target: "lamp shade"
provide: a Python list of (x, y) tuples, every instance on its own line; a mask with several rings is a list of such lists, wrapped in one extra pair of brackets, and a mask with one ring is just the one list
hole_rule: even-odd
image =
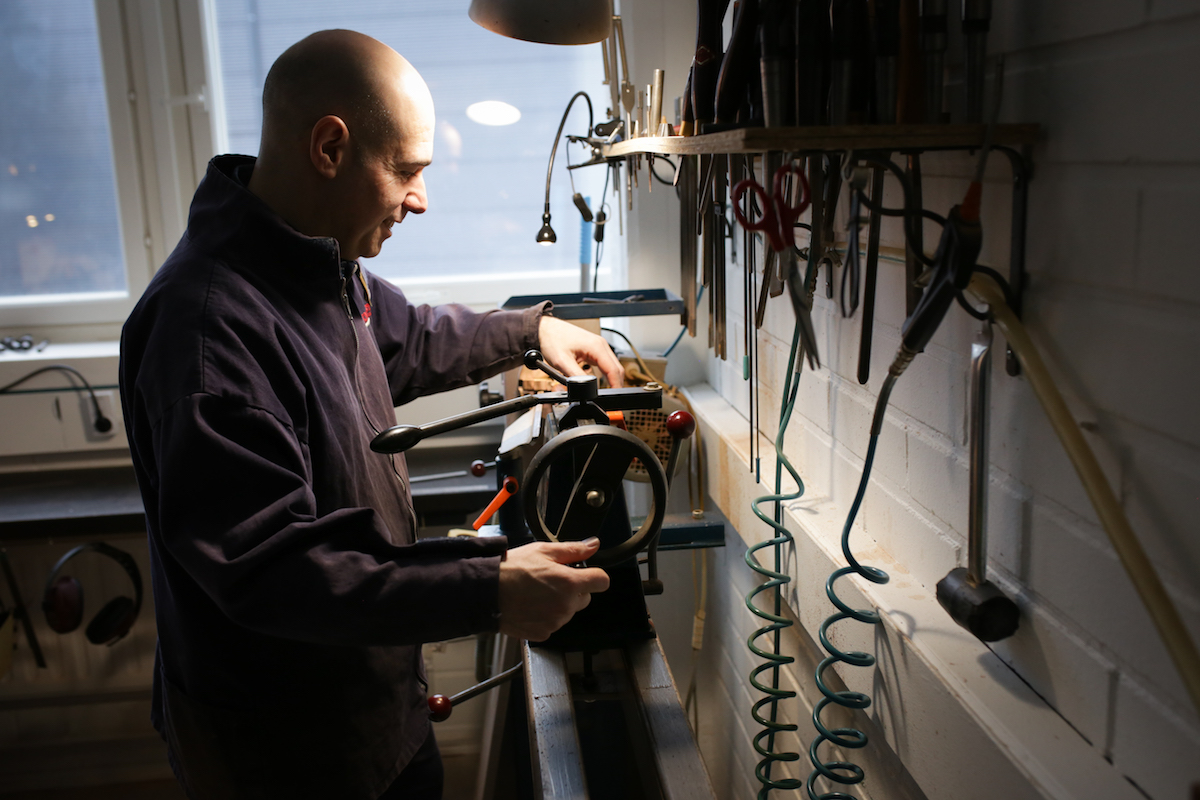
[(611, 0), (472, 0), (469, 10), (469, 17), (482, 27), (510, 38), (541, 43), (567, 45), (596, 43), (608, 37), (611, 30), (613, 13)]

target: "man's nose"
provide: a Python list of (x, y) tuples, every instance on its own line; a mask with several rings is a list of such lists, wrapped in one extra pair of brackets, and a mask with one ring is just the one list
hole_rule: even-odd
[(426, 187), (424, 179), (422, 175), (418, 175), (413, 179), (411, 188), (405, 198), (403, 206), (406, 212), (420, 214), (425, 212), (428, 206)]

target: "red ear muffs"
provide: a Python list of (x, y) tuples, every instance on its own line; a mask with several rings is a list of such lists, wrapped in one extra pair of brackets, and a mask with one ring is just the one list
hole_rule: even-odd
[(127, 597), (122, 596), (113, 599), (94, 617), (87, 627), (85, 633), (89, 641), (98, 645), (118, 640), (126, 635), (131, 627), (136, 617), (134, 610), (134, 601)]
[(49, 627), (56, 632), (64, 634), (76, 630), (81, 623), (83, 612), (83, 596), (82, 587), (78, 580), (69, 576), (60, 576), (51, 583), (44, 594), (42, 605)]
[(82, 552), (94, 552), (116, 561), (128, 575), (135, 589), (135, 598), (120, 596), (109, 601), (89, 622), (85, 632), (88, 640), (95, 644), (114, 644), (129, 632), (139, 613), (143, 592), (140, 572), (134, 559), (127, 553), (103, 542), (93, 542), (73, 548), (56, 563), (48, 577), (42, 604), (49, 627), (59, 633), (70, 633), (80, 626), (83, 614), (83, 592), (79, 581), (74, 578), (59, 574), (70, 560)]

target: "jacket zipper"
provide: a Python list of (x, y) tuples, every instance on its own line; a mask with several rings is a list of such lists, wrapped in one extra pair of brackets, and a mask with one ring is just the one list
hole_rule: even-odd
[[(345, 266), (340, 265), (341, 291), (341, 300), (349, 322), (354, 339), (354, 355), (351, 378), (356, 396), (364, 419), (374, 435), (381, 433), (370, 419), (359, 383), (358, 370), (361, 343), (348, 293), (348, 276)], [(405, 482), (396, 466), (394, 454), (388, 454), (389, 464), (401, 487), (405, 487)]]

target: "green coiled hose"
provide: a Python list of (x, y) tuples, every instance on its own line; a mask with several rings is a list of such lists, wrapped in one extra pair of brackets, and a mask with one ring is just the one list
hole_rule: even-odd
[[(775, 737), (777, 733), (797, 731), (798, 725), (778, 721), (778, 703), (796, 697), (795, 692), (780, 687), (779, 672), (782, 667), (793, 662), (793, 658), (780, 652), (780, 633), (794, 623), (782, 615), (782, 593), (790, 578), (783, 568), (783, 550), (794, 542), (783, 521), (783, 502), (799, 498), (804, 492), (804, 485), (798, 473), (784, 453), (784, 437), (795, 405), (804, 357), (799, 351), (800, 327), (798, 323), (792, 340), (788, 364), (796, 366), (787, 373), (782, 400), (780, 422), (774, 444), (776, 457), (775, 491), (752, 501), (752, 512), (776, 531), (776, 536), (748, 547), (744, 560), (751, 570), (767, 578), (746, 595), (745, 602), (750, 612), (767, 623), (748, 636), (747, 646), (762, 662), (753, 668), (748, 679), (752, 686), (765, 695), (752, 705), (752, 717), (763, 728), (754, 736), (753, 746), (761, 758), (755, 770), (756, 777), (762, 785), (757, 797), (765, 800), (774, 789), (789, 791), (798, 789), (802, 783), (796, 778), (771, 778), (772, 767), (777, 761), (791, 762), (799, 759), (799, 753), (775, 751)], [(773, 548), (774, 568), (769, 569), (759, 564), (754, 554), (767, 548)], [(772, 612), (759, 607), (754, 602), (759, 595), (774, 591)], [(799, 487), (794, 492), (782, 493), (782, 473), (785, 468)], [(759, 505), (774, 502), (773, 516), (768, 516)], [(770, 636), (770, 650), (758, 646), (757, 640)], [(761, 678), (769, 672), (769, 684)]]

